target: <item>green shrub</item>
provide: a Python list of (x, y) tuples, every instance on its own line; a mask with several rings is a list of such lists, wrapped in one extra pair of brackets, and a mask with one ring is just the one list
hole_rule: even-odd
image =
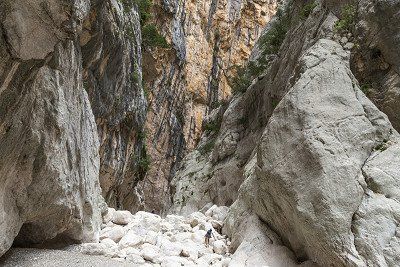
[(137, 137), (138, 141), (143, 141), (145, 140), (147, 135), (145, 131), (139, 130), (137, 133)]
[(156, 47), (167, 48), (170, 46), (169, 45), (166, 40), (162, 35), (158, 33), (156, 26), (153, 24), (146, 24), (142, 29), (142, 33), (143, 45), (145, 46), (152, 47)]
[(137, 4), (140, 18), (141, 25), (144, 25), (148, 21), (150, 20), (152, 16), (151, 15), (152, 1), (150, 0), (135, 0)]
[(344, 5), (341, 11), (341, 17), (335, 24), (335, 30), (341, 32), (346, 31), (350, 31), (354, 28), (356, 15), (357, 14), (357, 10), (356, 6), (351, 4)]
[(219, 120), (217, 121), (215, 121), (207, 123), (204, 126), (204, 131), (208, 131), (214, 133), (218, 133), (220, 129), (221, 125), (221, 121)]
[(214, 140), (210, 140), (205, 144), (201, 147), (200, 146), (199, 151), (202, 155), (210, 153), (213, 149), (215, 145), (215, 140), (213, 139)]
[(143, 88), (143, 92), (146, 99), (149, 100), (150, 90), (144, 81), (142, 86)]
[(363, 93), (368, 96), (369, 95), (372, 88), (371, 84), (362, 84), (360, 88)]
[(124, 10), (124, 12), (130, 12), (133, 7), (135, 4), (137, 5), (141, 24), (144, 25), (151, 17), (152, 0), (119, 0), (123, 6)]
[(136, 69), (132, 72), (131, 76), (132, 80), (133, 83), (138, 84), (140, 79), (139, 74)]
[(277, 15), (277, 19), (268, 31), (267, 33), (260, 37), (259, 44), (262, 49), (262, 55), (265, 56), (269, 54), (277, 54), (285, 38), (287, 32), (289, 28), (290, 22), (289, 18), (286, 16), (282, 10), (278, 10)]
[(386, 150), (388, 148), (388, 144), (386, 144), (390, 141), (388, 139), (384, 139), (381, 143), (377, 145), (377, 146), (373, 149), (377, 151), (378, 150), (382, 152)]
[(136, 41), (135, 40), (135, 33), (133, 28), (132, 25), (128, 25), (125, 30), (125, 36), (132, 42)]
[(255, 62), (254, 61), (250, 61), (247, 66), (247, 70), (248, 70), (250, 76), (252, 77), (256, 77), (258, 76), (265, 70), (267, 62), (266, 61), (264, 55), (259, 61)]
[(268, 66), (267, 55), (279, 53), (278, 52), (284, 40), (290, 24), (290, 20), (288, 16), (282, 10), (278, 10), (277, 15), (277, 19), (271, 27), (265, 34), (261, 36), (258, 42), (261, 51), (261, 55), (257, 61), (251, 61), (245, 66), (233, 66), (234, 70), (234, 74), (232, 77), (228, 77), (228, 83), (232, 90), (232, 94), (236, 94), (245, 92), (250, 85), (254, 78), (259, 77)]
[(300, 11), (300, 18), (303, 20), (307, 19), (314, 9), (318, 4), (316, 2), (312, 1), (304, 5)]
[(141, 173), (145, 173), (149, 170), (151, 162), (150, 158), (146, 153), (145, 157), (140, 158), (139, 162), (138, 163), (139, 170)]
[(273, 109), (275, 109), (279, 103), (280, 102), (276, 99), (273, 98), (272, 97), (271, 102)]
[(239, 124), (243, 125), (247, 125), (248, 121), (248, 117), (246, 116), (244, 116), (239, 119)]
[(250, 75), (244, 66), (235, 66), (233, 67), (235, 70), (235, 74), (231, 77), (228, 78), (228, 83), (232, 90), (232, 94), (236, 94), (245, 92), (250, 85), (252, 80)]
[(149, 171), (151, 163), (151, 159), (147, 152), (147, 149), (145, 143), (142, 150), (142, 154), (139, 158), (137, 164), (137, 170), (138, 176), (142, 179), (143, 179), (148, 171)]

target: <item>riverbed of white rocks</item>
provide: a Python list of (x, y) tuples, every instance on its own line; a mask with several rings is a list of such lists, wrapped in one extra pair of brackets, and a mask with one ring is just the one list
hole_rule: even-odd
[[(228, 266), (231, 260), (231, 256), (229, 252), (230, 241), (228, 237), (219, 233), (229, 209), (228, 207), (218, 207), (215, 204), (204, 212), (195, 212), (186, 217), (175, 215), (168, 215), (164, 218), (152, 213), (140, 211), (133, 215), (128, 211), (117, 211), (111, 208), (108, 209), (108, 213), (103, 217), (103, 225), (100, 234), (100, 243), (86, 243), (81, 246), (82, 253), (93, 255), (103, 255), (122, 262), (131, 263), (136, 266), (169, 266), (173, 267), (178, 266)], [(205, 234), (208, 229), (212, 229), (215, 237), (210, 239), (210, 246), (206, 247), (204, 243)]]

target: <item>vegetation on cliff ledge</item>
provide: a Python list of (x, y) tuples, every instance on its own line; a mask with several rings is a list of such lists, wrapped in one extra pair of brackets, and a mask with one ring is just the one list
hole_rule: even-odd
[(341, 17), (335, 24), (335, 30), (339, 31), (340, 32), (349, 31), (353, 31), (355, 24), (356, 19), (357, 9), (355, 5), (347, 4), (348, 5), (344, 5), (341, 11)]
[(261, 75), (266, 69), (269, 63), (268, 56), (273, 54), (277, 54), (285, 38), (290, 25), (290, 18), (285, 11), (279, 9), (276, 15), (276, 19), (271, 25), (270, 29), (265, 32), (259, 39), (258, 44), (261, 53), (257, 61), (251, 61), (245, 66), (233, 66), (233, 70), (234, 74), (228, 81), (232, 89), (232, 94), (242, 93), (246, 91), (251, 84), (252, 80)]
[[(119, 0), (123, 6), (125, 12), (130, 12), (132, 8), (136, 5), (138, 9), (139, 17), (140, 15), (140, 20), (142, 36), (142, 45), (145, 47), (152, 47), (169, 48), (169, 45), (164, 36), (159, 33), (155, 24), (149, 22), (152, 17), (151, 10), (153, 4), (151, 0)], [(127, 34), (130, 36), (132, 35), (132, 30), (128, 28)]]

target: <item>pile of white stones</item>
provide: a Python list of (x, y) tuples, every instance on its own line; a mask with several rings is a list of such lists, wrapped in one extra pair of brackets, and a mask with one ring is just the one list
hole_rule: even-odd
[[(217, 230), (222, 229), (222, 222), (225, 218), (228, 212), (229, 207), (218, 207), (214, 205), (205, 212), (195, 212), (186, 217), (174, 215), (167, 215), (165, 219), (155, 214), (140, 211), (133, 215), (128, 211), (119, 211), (109, 208), (108, 212), (103, 219), (103, 226), (100, 235), (100, 243), (86, 243), (81, 246), (83, 253), (91, 255), (103, 255), (116, 260), (143, 266), (228, 266), (231, 260), (229, 251), (230, 241), (226, 236), (219, 234)], [(210, 246), (206, 247), (204, 243), (205, 234), (208, 229), (213, 229), (213, 233), (215, 237), (210, 239)]]

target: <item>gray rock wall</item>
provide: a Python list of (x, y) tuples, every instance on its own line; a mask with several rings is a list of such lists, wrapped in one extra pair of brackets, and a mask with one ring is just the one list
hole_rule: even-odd
[(102, 209), (104, 205), (98, 180), (99, 166), (99, 143), (94, 119), (90, 103), (82, 84), (82, 66), (81, 51), (76, 39), (76, 33), (80, 31), (81, 23), (89, 8), (89, 3), (85, 1), (2, 1), (1, 10), (0, 66), (0, 155), (0, 180), (1, 185), (0, 220), (0, 256), (12, 245), (14, 238), (17, 244), (24, 245), (49, 241), (74, 242), (96, 240), (100, 226)]
[(84, 27), (79, 39), (83, 55), (83, 74), (85, 89), (88, 93), (96, 121), (100, 143), (100, 183), (103, 191), (103, 195), (109, 205), (117, 208), (132, 209), (140, 202), (134, 190), (135, 186), (145, 176), (145, 171), (140, 169), (139, 162), (146, 158), (143, 136), (143, 130), (147, 109), (147, 101), (144, 94), (142, 82), (142, 64), (141, 31), (138, 13), (134, 6), (128, 11), (119, 1), (92, 1), (92, 7), (89, 14), (83, 23)]
[(1, 157), (0, 168), (2, 189), (1, 222), (2, 237), (0, 255), (11, 246), (16, 235), (15, 243), (21, 245), (46, 242), (70, 242), (89, 241), (96, 238), (100, 222), (100, 214), (104, 205), (100, 185), (107, 200), (111, 205), (119, 207), (138, 201), (133, 188), (145, 173), (138, 164), (145, 155), (144, 142), (140, 137), (145, 119), (147, 105), (142, 86), (141, 34), (137, 9), (123, 10), (122, 4), (116, 1), (21, 1), (2, 1), (0, 15), (1, 30), (0, 49), (0, 94), (1, 108), (0, 127)]
[[(176, 188), (172, 210), (187, 214), (211, 201), (220, 204), (230, 199), (236, 200), (225, 222), (225, 232), (232, 236), (232, 247), (238, 251), (234, 256), (236, 262), (246, 262), (246, 259), (272, 266), (281, 266), (272, 255), (286, 245), (293, 253), (296, 262), (288, 260), (287, 265), (295, 264), (327, 266), (397, 266), (399, 261), (398, 194), (399, 175), (398, 154), (399, 135), (391, 124), (396, 125), (396, 118), (388, 112), (388, 116), (379, 110), (362, 91), (363, 87), (362, 78), (354, 67), (354, 59), (360, 48), (351, 44), (362, 37), (349, 35), (349, 32), (338, 32), (335, 24), (343, 15), (343, 5), (330, 1), (319, 3), (307, 16), (301, 15), (305, 7), (301, 1), (291, 1), (288, 11), (289, 27), (278, 53), (268, 54), (266, 67), (245, 92), (234, 97), (228, 108), (223, 111), (221, 127), (215, 134), (205, 132), (197, 150), (188, 155), (173, 180), (173, 184)], [(397, 18), (397, 1), (384, 1), (380, 3), (366, 3), (357, 8), (356, 30), (367, 20), (370, 31), (388, 19)], [(263, 56), (263, 46), (260, 42), (253, 51), (251, 60), (258, 63)], [(397, 34), (393, 33), (380, 40), (379, 46), (395, 42)], [(390, 6), (392, 11), (384, 12), (390, 17), (381, 20), (373, 10), (372, 5), (381, 12)], [(396, 90), (396, 75), (388, 75), (384, 78), (393, 82), (386, 90)], [(265, 258), (247, 256), (261, 248), (264, 252)], [(275, 28), (276, 19), (265, 30), (263, 35), (268, 36)], [(283, 252), (281, 259), (293, 259), (291, 253)], [(214, 142), (212, 148), (203, 153), (207, 143)], [(261, 232), (265, 233), (256, 242), (253, 237)], [(360, 15), (367, 11), (374, 19)], [(232, 190), (240, 187), (239, 192)]]

